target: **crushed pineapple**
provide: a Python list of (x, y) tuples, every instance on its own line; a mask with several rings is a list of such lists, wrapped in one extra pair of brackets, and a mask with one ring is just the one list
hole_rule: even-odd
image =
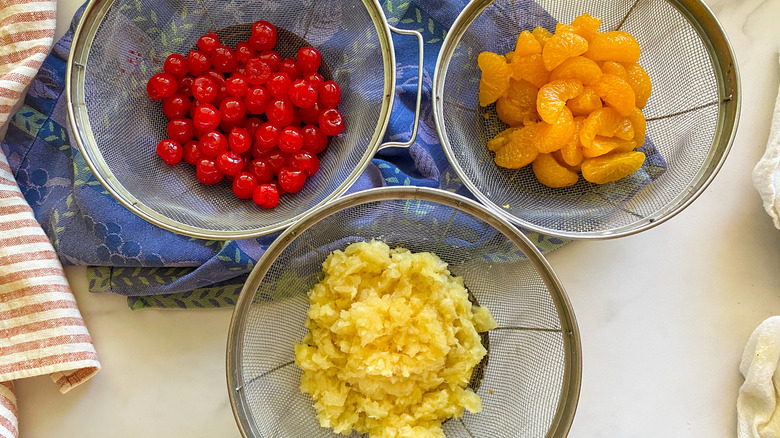
[(446, 263), (431, 253), (414, 253), (402, 248), (393, 249), (379, 241), (354, 243), (329, 255), (323, 264), (325, 276), (309, 293), (310, 306), (307, 317), (308, 331), (301, 344), (295, 346), (295, 362), (303, 371), (300, 389), (312, 397), (320, 424), (342, 434), (349, 434), (353, 430), (378, 438), (422, 437), (444, 438), (440, 423), (449, 418), (462, 416), (464, 408), (473, 413), (481, 412), (481, 399), (468, 386), (474, 368), (486, 354), (478, 333), (497, 327), (487, 307), (472, 307), (462, 279), (451, 274)]

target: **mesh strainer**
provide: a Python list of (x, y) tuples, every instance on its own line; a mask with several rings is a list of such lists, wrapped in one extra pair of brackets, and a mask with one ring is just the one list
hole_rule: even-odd
[[(453, 167), (471, 191), (494, 212), (520, 226), (546, 234), (575, 239), (617, 237), (642, 231), (671, 217), (692, 202), (708, 185), (724, 161), (735, 134), (740, 104), (737, 66), (727, 38), (711, 11), (699, 0), (536, 0), (474, 0), (462, 11), (445, 40), (437, 63), (433, 87), (435, 119), (441, 141)], [(481, 51), (504, 53), (512, 50), (518, 33), (542, 25), (554, 32), (556, 20), (567, 24), (584, 11), (603, 20), (601, 30), (624, 30), (634, 35), (642, 48), (641, 63), (653, 81), (653, 94), (644, 110), (647, 121), (646, 152), (659, 152), (639, 172), (624, 180), (600, 186), (583, 181), (567, 189), (550, 189), (537, 182), (529, 166), (518, 171), (498, 168), (484, 143), (507, 126), (494, 117), (486, 115), (478, 105), (478, 85), (480, 74), (476, 58)]]
[[(379, 144), (386, 129), (394, 99), (395, 59), (390, 31), (417, 36), (422, 49), (422, 38), (418, 32), (395, 29), (389, 26), (376, 0), (304, 0), (292, 2), (284, 0), (93, 0), (86, 9), (74, 38), (66, 78), (69, 115), (78, 146), (96, 177), (119, 202), (143, 218), (168, 230), (196, 237), (214, 239), (233, 239), (258, 236), (280, 230), (314, 207), (342, 194), (358, 177), (378, 149), (387, 146), (407, 146), (415, 139), (417, 122), (410, 142)], [(242, 202), (232, 195), (228, 181), (208, 187), (197, 182), (192, 167), (184, 165), (169, 167), (155, 156), (155, 145), (165, 137), (166, 120), (158, 103), (145, 96), (145, 84), (149, 77), (162, 70), (162, 61), (171, 53), (186, 53), (195, 46), (199, 36), (214, 29), (229, 46), (249, 37), (251, 23), (261, 19), (274, 23), (279, 30), (277, 49), (282, 57), (294, 56), (300, 46), (311, 45), (322, 51), (323, 63), (320, 73), (337, 81), (343, 90), (340, 109), (345, 116), (346, 128), (320, 156), (321, 169), (301, 190), (272, 210), (262, 210), (250, 202)]]
[(410, 187), (388, 187), (353, 194), (322, 206), (291, 226), (274, 242), (255, 267), (243, 289), (230, 326), (227, 353), (228, 388), (234, 412), (244, 436), (297, 438), (336, 437), (330, 430), (320, 428), (311, 399), (299, 390), (301, 372), (294, 364), (293, 346), (301, 341), (306, 331), (304, 324), (308, 306), (307, 291), (321, 278), (322, 262), (329, 253), (357, 241), (376, 239), (415, 251), (431, 251), (450, 264), (451, 272), (464, 278), (465, 284), (479, 304), (489, 307), (500, 327), (489, 333), (487, 365), (474, 373), (483, 377), (472, 385), (483, 402), (484, 411), (478, 414), (465, 413), (462, 419), (446, 421), (443, 426), (448, 438), (539, 437), (564, 437), (571, 425), (579, 393), (581, 372), (580, 341), (575, 319), (566, 296), (554, 273), (533, 244), (506, 221), (497, 217), (481, 205), (457, 195), (438, 190)]

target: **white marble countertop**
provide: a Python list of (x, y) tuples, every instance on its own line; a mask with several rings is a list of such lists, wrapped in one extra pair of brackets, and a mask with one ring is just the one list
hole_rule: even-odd
[[(735, 437), (736, 399), (742, 378), (737, 368), (744, 345), (753, 329), (766, 318), (780, 313), (780, 230), (774, 229), (751, 183), (751, 170), (765, 149), (780, 72), (778, 67), (780, 0), (707, 0), (732, 40), (742, 75), (743, 109), (736, 142), (718, 177), (696, 202), (670, 221), (638, 235), (610, 241), (573, 243), (550, 255), (549, 260), (568, 291), (581, 330), (583, 353), (583, 385), (571, 437)], [(67, 268), (68, 276), (101, 358), (103, 370), (89, 382), (62, 396), (47, 376), (17, 382), (21, 429), (23, 438), (92, 437), (240, 437), (230, 409), (225, 380), (225, 344), (231, 311), (130, 311), (123, 296), (88, 294), (83, 268)], [(64, 32), (80, 0), (59, 0), (58, 36)]]

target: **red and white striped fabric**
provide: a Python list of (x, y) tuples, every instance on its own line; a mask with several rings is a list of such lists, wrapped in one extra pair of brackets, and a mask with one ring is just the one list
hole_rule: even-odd
[(16, 184), (4, 155), (0, 154), (0, 438), (18, 438), (16, 402), (12, 381), (22, 378), (49, 374), (62, 394), (93, 376), (101, 368), (96, 351), (54, 250)]
[(55, 30), (56, 16), (56, 0), (0, 0), (0, 126), (6, 122), (14, 106), (19, 100), (25, 88), (32, 80), (50, 50)]
[[(0, 150), (0, 438), (18, 438), (17, 407), (13, 381), (22, 378), (49, 374), (63, 394), (86, 380), (101, 368), (93, 344), (53, 248), (19, 189), (5, 157)], [(0, 127), (4, 125), (50, 50), (55, 30), (55, 0), (0, 0)]]

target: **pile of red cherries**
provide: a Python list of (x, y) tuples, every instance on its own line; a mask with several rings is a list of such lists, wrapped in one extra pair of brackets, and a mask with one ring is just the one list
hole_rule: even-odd
[(279, 194), (299, 192), (307, 180), (319, 170), (320, 163), (317, 155), (327, 148), (330, 137), (339, 135), (344, 129), (344, 120), (337, 107), (341, 99), (340, 86), (318, 73), (321, 63), (321, 53), (313, 47), (300, 47), (295, 58), (282, 58), (275, 49), (278, 30), (269, 22), (259, 21), (253, 24), (250, 39), (238, 43), (234, 50), (223, 44), (215, 33), (209, 32), (198, 39), (197, 48), (186, 55), (172, 54), (164, 62), (163, 71), (152, 76), (147, 83), (147, 93), (151, 99), (162, 101), (162, 111), (168, 119), (167, 138), (158, 143), (156, 151), (160, 158), (171, 166), (183, 161), (195, 166), (197, 180), (206, 185), (217, 184), (225, 178), (232, 180), (232, 191), (240, 199), (251, 199), (262, 208), (274, 208), (279, 202)]

